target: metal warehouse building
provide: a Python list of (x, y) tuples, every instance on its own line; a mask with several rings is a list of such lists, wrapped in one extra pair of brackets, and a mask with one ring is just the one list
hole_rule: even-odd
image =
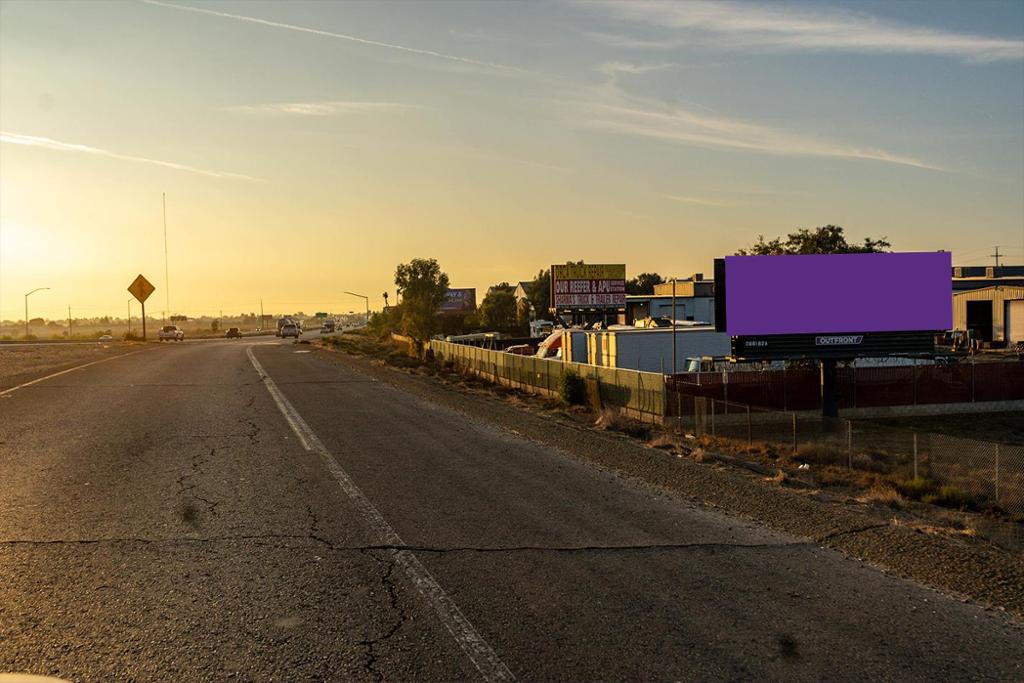
[(1003, 341), (1013, 343), (1024, 340), (1024, 286), (997, 285), (953, 293), (953, 323), (956, 330), (974, 330), (978, 339), (988, 342), (995, 341)]

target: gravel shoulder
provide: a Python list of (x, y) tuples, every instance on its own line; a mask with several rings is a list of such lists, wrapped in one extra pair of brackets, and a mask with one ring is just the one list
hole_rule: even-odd
[(122, 343), (91, 343), (87, 344), (43, 344), (35, 346), (0, 346), (0, 391), (40, 377), (86, 363), (138, 350), (142, 345)]
[(1024, 618), (1024, 557), (978, 537), (954, 534), (911, 521), (882, 504), (866, 503), (820, 490), (782, 485), (762, 475), (715, 461), (700, 462), (655, 448), (625, 436), (598, 430), (585, 422), (559, 412), (544, 410), (538, 401), (517, 400), (464, 384), (445, 382), (427, 374), (388, 366), (381, 361), (321, 348), (316, 353), (429, 401), (457, 410), (470, 419), (490, 424), (621, 476), (777, 530), (797, 535), (897, 576), (908, 579), (962, 599), (976, 601), (990, 608)]

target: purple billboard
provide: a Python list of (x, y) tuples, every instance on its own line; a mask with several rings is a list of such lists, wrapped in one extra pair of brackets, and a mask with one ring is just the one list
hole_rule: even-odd
[(476, 310), (476, 301), (475, 288), (449, 288), (441, 305), (440, 310), (441, 313), (470, 313)]
[(732, 256), (724, 258), (725, 331), (732, 336), (832, 333), (921, 331), (949, 330), (952, 326), (951, 254), (947, 252), (883, 253), (761, 256)]

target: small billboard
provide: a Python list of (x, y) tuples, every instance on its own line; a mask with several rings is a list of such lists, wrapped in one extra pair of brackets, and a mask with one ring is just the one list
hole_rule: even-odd
[[(833, 335), (888, 332), (932, 332), (952, 328), (951, 254), (947, 252), (914, 252), (910, 253), (881, 253), (755, 256), (729, 256), (716, 264), (716, 327), (734, 337), (774, 335)], [(815, 337), (815, 346), (845, 346), (850, 340), (839, 336)]]
[(441, 313), (453, 314), (458, 313), (469, 313), (476, 310), (476, 301), (475, 288), (449, 288), (440, 309)]
[(588, 309), (617, 309), (625, 307), (625, 264), (564, 264), (551, 266), (551, 307), (555, 310)]

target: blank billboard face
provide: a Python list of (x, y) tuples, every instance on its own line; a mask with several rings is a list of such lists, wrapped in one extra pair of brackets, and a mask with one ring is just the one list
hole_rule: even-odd
[(896, 253), (763, 256), (733, 256), (725, 258), (726, 330), (731, 336), (789, 334), (918, 331), (946, 330), (952, 328), (951, 254), (947, 252)]

